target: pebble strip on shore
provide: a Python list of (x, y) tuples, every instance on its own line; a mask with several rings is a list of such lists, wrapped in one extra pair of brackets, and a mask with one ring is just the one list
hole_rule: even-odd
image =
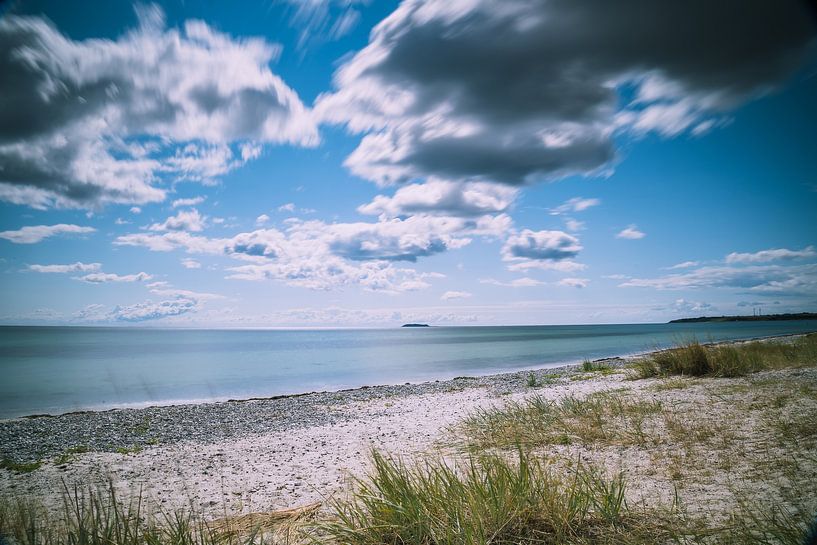
[[(524, 389), (532, 372), (538, 381), (580, 369), (578, 365), (473, 377), (460, 377), (448, 380), (411, 384), (370, 386), (332, 392), (320, 392), (249, 400), (76, 412), (53, 416), (39, 416), (0, 420), (0, 458), (20, 463), (50, 458), (78, 448), (90, 451), (114, 452), (118, 449), (138, 449), (193, 440), (202, 443), (214, 443), (256, 435), (339, 423), (356, 417), (353, 411), (343, 410), (353, 403), (385, 398), (399, 398), (416, 395), (448, 392), (465, 388), (486, 388), (490, 391), (506, 393)], [(619, 358), (596, 360), (611, 366), (622, 365), (626, 360)]]

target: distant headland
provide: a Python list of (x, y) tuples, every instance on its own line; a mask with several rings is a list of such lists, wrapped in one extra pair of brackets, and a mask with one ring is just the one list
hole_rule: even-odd
[(801, 313), (790, 313), (780, 314), (758, 315), (725, 316), (713, 317), (704, 317), (676, 319), (667, 323), (686, 323), (709, 322), (733, 322), (756, 321), (780, 321), (803, 320), (817, 320), (817, 313), (807, 312)]
[(408, 323), (403, 325), (400, 327), (407, 328), (429, 327), (430, 327), (429, 324), (413, 323), (412, 323)]

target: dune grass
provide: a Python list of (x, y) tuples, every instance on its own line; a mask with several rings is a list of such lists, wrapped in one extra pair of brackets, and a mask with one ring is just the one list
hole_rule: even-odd
[(152, 509), (139, 494), (127, 503), (118, 498), (112, 485), (106, 488), (65, 488), (63, 492), (63, 510), (56, 512), (50, 511), (39, 504), (21, 497), (0, 500), (0, 542), (18, 545), (284, 545), (302, 542), (300, 528), (284, 523), (279, 528), (245, 527), (240, 528), (231, 526), (229, 521), (215, 525), (190, 509), (170, 511)]
[(536, 395), (520, 403), (511, 402), (504, 405), (480, 410), (471, 415), (453, 431), (471, 449), (508, 448), (518, 445), (533, 447), (546, 445), (593, 444), (605, 444), (644, 445), (649, 439), (645, 427), (648, 418), (661, 411), (661, 403), (657, 401), (637, 400), (629, 398), (620, 392), (606, 391), (592, 394), (584, 398), (568, 396), (556, 402)]
[(672, 349), (658, 351), (633, 363), (635, 378), (666, 377), (675, 375), (690, 376), (735, 377), (747, 375), (764, 370), (817, 365), (817, 334), (813, 333), (795, 339), (791, 342), (781, 341), (752, 342), (740, 344), (718, 345), (703, 345), (696, 341), (685, 342)]
[(520, 450), (514, 460), (496, 456), (471, 457), (455, 466), (438, 459), (411, 466), (375, 452), (370, 477), (360, 480), (352, 498), (333, 503), (334, 517), (317, 525), (314, 537), (315, 541), (354, 545), (399, 544), (404, 545), (553, 544), (654, 543), (669, 534), (650, 517), (630, 509), (625, 500), (625, 485), (623, 477), (605, 478), (589, 466), (579, 465), (571, 475), (561, 475), (551, 470), (547, 463)]

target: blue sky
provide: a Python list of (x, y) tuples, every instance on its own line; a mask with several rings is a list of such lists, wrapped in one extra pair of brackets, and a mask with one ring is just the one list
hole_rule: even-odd
[(217, 327), (384, 327), (411, 321), (458, 325), (650, 322), (699, 315), (814, 311), (817, 307), (817, 78), (815, 23), (804, 2), (746, 2), (740, 12), (705, 2), (603, 2), (599, 0), (539, 2), (308, 0), (246, 3), (182, 2), (131, 5), (124, 2), (18, 2), (5, 6), (0, 26), (0, 252), (0, 323)]

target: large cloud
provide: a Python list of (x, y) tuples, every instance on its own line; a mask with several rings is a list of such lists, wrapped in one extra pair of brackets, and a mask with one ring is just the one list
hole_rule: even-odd
[(231, 278), (254, 280), (271, 279), (291, 285), (317, 289), (328, 289), (350, 285), (358, 285), (369, 290), (393, 292), (406, 291), (428, 287), (427, 279), (439, 275), (418, 272), (413, 269), (395, 266), (396, 261), (415, 262), (420, 258), (463, 247), (477, 237), (500, 238), (511, 228), (510, 217), (501, 215), (473, 218), (417, 215), (406, 218), (383, 219), (377, 222), (331, 223), (312, 221), (289, 220), (285, 230), (270, 228), (241, 233), (229, 238), (210, 238), (181, 231), (172, 231), (161, 234), (135, 233), (118, 237), (113, 243), (122, 246), (141, 246), (157, 251), (185, 250), (190, 253), (224, 255), (249, 263), (231, 268)]
[(746, 290), (760, 294), (793, 295), (812, 295), (817, 292), (817, 264), (790, 266), (770, 265), (741, 267), (735, 266), (710, 266), (702, 267), (680, 274), (672, 274), (655, 278), (632, 278), (619, 285), (622, 287), (644, 287), (662, 290), (677, 290), (719, 288), (729, 288)]
[(369, 203), (358, 207), (358, 211), (363, 214), (380, 215), (387, 217), (397, 217), (420, 213), (429, 213), (469, 217), (473, 217), (504, 212), (510, 208), (517, 193), (516, 189), (495, 184), (480, 182), (461, 183), (438, 180), (433, 180), (420, 184), (412, 184), (400, 188), (390, 197), (378, 195)]
[(260, 150), (249, 142), (270, 142), (310, 145), (317, 141), (316, 127), (295, 92), (268, 68), (281, 48), (257, 38), (235, 39), (219, 33), (200, 21), (186, 21), (182, 30), (164, 28), (162, 13), (155, 7), (140, 10), (140, 26), (116, 39), (70, 40), (44, 18), (7, 16), (0, 20), (0, 116), (0, 199), (41, 208), (51, 206), (91, 207), (107, 203), (145, 203), (163, 200), (166, 192), (157, 185), (164, 177), (209, 180), (258, 155)]
[[(608, 165), (614, 156), (613, 135), (617, 129), (642, 134), (653, 130), (670, 137), (685, 130), (700, 132), (713, 124), (711, 118), (775, 87), (798, 66), (814, 37), (814, 25), (804, 2), (753, 0), (742, 1), (570, 0), (407, 0), (372, 31), (369, 45), (344, 64), (335, 75), (336, 92), (320, 97), (315, 108), (325, 121), (346, 124), (351, 131), (367, 133), (345, 164), (355, 173), (383, 185), (431, 176), (452, 180), (481, 180), (516, 185), (573, 173), (587, 173)], [(634, 90), (634, 99), (621, 109), (619, 88)]]

